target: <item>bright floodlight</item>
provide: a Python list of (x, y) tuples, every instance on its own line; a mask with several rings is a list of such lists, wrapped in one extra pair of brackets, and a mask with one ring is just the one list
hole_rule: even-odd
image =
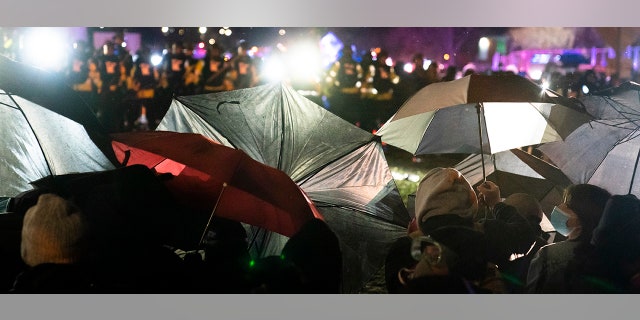
[(490, 40), (486, 37), (481, 37), (478, 43), (479, 49), (484, 50), (488, 50), (490, 45)]
[(153, 66), (157, 66), (161, 64), (162, 60), (162, 56), (161, 56), (158, 54), (153, 54), (151, 57), (151, 62)]
[(161, 30), (163, 33), (167, 33), (169, 31), (169, 27), (162, 27)]
[(309, 42), (299, 42), (292, 46), (289, 51), (289, 56), (291, 75), (293, 79), (308, 81), (319, 81), (315, 78), (319, 75), (322, 65), (319, 47), (317, 44)]
[(285, 29), (281, 29), (278, 31), (279, 35), (284, 36), (286, 34), (286, 30)]
[(413, 71), (413, 64), (411, 63), (405, 63), (403, 67), (403, 70), (408, 73), (414, 72)]
[(285, 66), (279, 57), (272, 56), (268, 59), (264, 60), (264, 63), (261, 74), (270, 82), (279, 82), (285, 79)]
[(199, 27), (199, 33), (201, 34), (205, 34), (207, 30), (207, 28), (205, 27)]
[(54, 28), (31, 28), (24, 36), (22, 45), (23, 59), (25, 63), (33, 65), (43, 69), (59, 71), (66, 65), (66, 60), (69, 53), (69, 45), (64, 35)]

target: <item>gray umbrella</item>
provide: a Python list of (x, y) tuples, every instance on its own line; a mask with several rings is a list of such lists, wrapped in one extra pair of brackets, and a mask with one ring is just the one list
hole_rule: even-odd
[(637, 173), (638, 161), (640, 157), (640, 142), (638, 138), (640, 126), (640, 87), (633, 83), (626, 83), (618, 87), (610, 89), (596, 96), (587, 96), (581, 99), (587, 111), (595, 116), (596, 120), (583, 125), (576, 130), (563, 141), (553, 142), (539, 147), (546, 157), (556, 165), (575, 183), (591, 183), (602, 187), (615, 194), (624, 194), (631, 193), (640, 196), (640, 178)]
[[(356, 292), (382, 266), (387, 249), (395, 239), (405, 234), (410, 219), (391, 174), (380, 143), (369, 133), (341, 119), (298, 93), (289, 86), (281, 83), (219, 93), (176, 97), (157, 129), (182, 132), (196, 132), (243, 151), (256, 160), (286, 172), (309, 196), (340, 240), (344, 257), (344, 292)], [(254, 228), (248, 232), (257, 239), (263, 237), (261, 241), (255, 241), (261, 248), (252, 252), (261, 255), (278, 254), (285, 241), (277, 236)]]

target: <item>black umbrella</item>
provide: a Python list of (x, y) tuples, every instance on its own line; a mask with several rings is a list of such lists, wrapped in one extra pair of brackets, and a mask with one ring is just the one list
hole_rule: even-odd
[(47, 109), (57, 113), (82, 125), (91, 139), (113, 164), (117, 163), (111, 147), (107, 131), (97, 118), (90, 105), (67, 84), (63, 76), (59, 73), (49, 72), (8, 58), (0, 54), (0, 90), (4, 90), (7, 94), (19, 96)]
[[(410, 219), (388, 167), (381, 145), (373, 135), (345, 121), (307, 99), (287, 85), (278, 83), (251, 88), (212, 94), (176, 97), (156, 130), (200, 133), (222, 143), (242, 150), (258, 161), (284, 171), (302, 188), (315, 204), (339, 238), (343, 247), (345, 272), (343, 289), (347, 292), (356, 292), (382, 266), (387, 249), (395, 238), (405, 234)], [(261, 242), (273, 247), (264, 248), (263, 252), (276, 251), (285, 241), (273, 239)]]

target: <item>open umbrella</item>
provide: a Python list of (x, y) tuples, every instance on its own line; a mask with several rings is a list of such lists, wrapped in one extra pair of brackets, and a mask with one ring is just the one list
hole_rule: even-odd
[[(396, 238), (405, 235), (410, 218), (392, 176), (379, 141), (371, 134), (345, 121), (301, 95), (289, 86), (281, 83), (276, 83), (251, 88), (212, 94), (184, 96), (175, 98), (157, 130), (200, 133), (224, 144), (243, 150), (254, 159), (284, 171), (302, 188), (323, 215), (328, 225), (338, 235), (343, 253), (343, 292), (356, 292), (382, 267), (387, 250)], [(271, 236), (267, 240), (271, 252), (279, 253), (285, 242)], [(262, 256), (266, 252), (255, 252)]]
[(640, 119), (640, 84), (632, 81), (627, 81), (618, 86), (609, 88), (601, 91), (596, 92), (592, 95), (586, 95), (579, 98), (586, 111), (596, 119), (606, 120), (617, 119)]
[(0, 89), (0, 152), (2, 159), (0, 166), (0, 196), (13, 197), (20, 193), (32, 189), (30, 182), (52, 175), (100, 171), (113, 169), (114, 165), (96, 145), (91, 139), (87, 131), (81, 124), (11, 92)]
[[(500, 188), (501, 196), (506, 197), (515, 193), (528, 193), (539, 200), (544, 212), (550, 213), (555, 205), (561, 202), (563, 189), (572, 183), (559, 168), (539, 158), (519, 149), (513, 149), (490, 155), (482, 155), (487, 165), (487, 179), (496, 183)], [(480, 154), (473, 154), (464, 159), (455, 166), (467, 179), (474, 187), (483, 182)]]
[(95, 144), (112, 163), (116, 163), (111, 148), (107, 130), (98, 119), (96, 115), (92, 110), (92, 106), (68, 85), (62, 74), (47, 71), (0, 55), (0, 89), (12, 95), (18, 96), (26, 100), (74, 121), (84, 127), (84, 135), (88, 135)]
[(632, 193), (640, 196), (640, 179), (637, 174), (638, 158), (640, 150), (640, 139), (638, 139), (638, 128), (631, 128), (629, 123), (625, 120), (599, 120), (584, 125), (578, 129), (564, 141), (554, 142), (537, 147), (547, 158), (561, 169), (573, 183), (588, 183), (600, 186), (615, 194), (623, 194)]
[(637, 136), (640, 128), (640, 91), (636, 83), (626, 83), (618, 87), (613, 88), (594, 96), (586, 96), (580, 99), (587, 111), (595, 116), (595, 120), (581, 126), (564, 140), (543, 145), (538, 148), (547, 158), (561, 169), (573, 183), (591, 183), (602, 187), (615, 194), (624, 194), (631, 193), (640, 196), (640, 179), (637, 173), (638, 161), (640, 154), (640, 141)]
[[(153, 169), (160, 174), (170, 174), (172, 177), (166, 181), (166, 185), (175, 197), (182, 205), (214, 215), (258, 226), (288, 236), (295, 234), (301, 226), (311, 218), (322, 218), (311, 202), (297, 185), (283, 172), (253, 160), (242, 151), (224, 146), (199, 134), (158, 131), (135, 132), (112, 134), (114, 151), (119, 161), (124, 165), (141, 164)], [(200, 232), (204, 234), (206, 226), (202, 225)]]
[(550, 90), (546, 90), (529, 80), (519, 76), (510, 74), (490, 75), (478, 75), (474, 74), (453, 81), (436, 83), (424, 87), (405, 102), (400, 108), (381, 128), (376, 134), (382, 137), (382, 141), (408, 151), (415, 155), (437, 153), (463, 153), (490, 154), (515, 148), (560, 140), (584, 123), (591, 119), (589, 115), (574, 108), (574, 102), (559, 96)]

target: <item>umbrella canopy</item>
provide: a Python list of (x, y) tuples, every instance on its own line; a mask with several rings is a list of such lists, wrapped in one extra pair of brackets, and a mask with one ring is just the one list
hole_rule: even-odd
[[(165, 183), (179, 202), (186, 206), (222, 217), (261, 227), (288, 236), (295, 234), (302, 225), (312, 218), (321, 216), (299, 187), (283, 172), (253, 160), (242, 151), (224, 146), (199, 134), (159, 131), (112, 134), (114, 152), (123, 165), (141, 164), (153, 169), (160, 174), (167, 173), (173, 176)], [(204, 233), (205, 224), (199, 232)]]
[(438, 153), (478, 153), (491, 154), (515, 148), (560, 140), (584, 123), (591, 119), (589, 115), (573, 107), (575, 103), (537, 85), (529, 80), (519, 76), (510, 74), (490, 75), (478, 75), (474, 74), (452, 81), (435, 83), (423, 88), (406, 101), (401, 107), (381, 128), (376, 134), (382, 137), (382, 141), (408, 151), (416, 155)]
[(110, 144), (107, 130), (100, 122), (89, 104), (69, 86), (63, 76), (59, 73), (50, 72), (16, 61), (0, 55), (0, 88), (10, 94), (22, 97), (22, 98), (65, 117), (83, 126), (86, 133), (102, 152), (112, 163), (116, 163)]
[(638, 153), (640, 149), (640, 141), (637, 137), (637, 129), (629, 128), (627, 120), (599, 120), (582, 126), (578, 129), (564, 141), (555, 142), (537, 147), (547, 158), (561, 169), (573, 183), (588, 183), (597, 185), (606, 189), (613, 194), (623, 194), (632, 193), (640, 196), (640, 180), (635, 173), (637, 165)]
[[(518, 149), (511, 150), (497, 153), (492, 155), (483, 155), (487, 164), (487, 179), (496, 183), (500, 188), (502, 198), (515, 193), (528, 193), (539, 200), (544, 212), (550, 213), (555, 205), (561, 202), (563, 189), (572, 183), (569, 178), (565, 176), (560, 169), (541, 159)], [(467, 157), (455, 166), (468, 180), (475, 187), (484, 181), (482, 175), (480, 154), (475, 154)]]
[(91, 139), (86, 129), (80, 124), (70, 119), (22, 97), (0, 89), (0, 153), (2, 157), (0, 168), (0, 196), (13, 197), (20, 193), (32, 189), (30, 182), (52, 175), (89, 172), (113, 169), (114, 165), (96, 145)]
[(603, 119), (607, 120), (616, 119), (640, 119), (640, 84), (629, 81), (616, 86), (602, 91), (597, 92), (592, 95), (586, 95), (579, 98), (580, 102), (584, 105), (586, 111), (596, 119)]
[(637, 162), (640, 149), (640, 142), (637, 138), (640, 125), (640, 93), (638, 86), (633, 83), (626, 83), (618, 87), (613, 88), (594, 96), (586, 96), (580, 100), (587, 110), (597, 119), (581, 126), (563, 141), (553, 142), (537, 148), (551, 161), (556, 165), (570, 178), (573, 183), (588, 183), (600, 186), (615, 194), (624, 194), (631, 193), (640, 196), (640, 180), (637, 176)]
[[(343, 291), (356, 292), (382, 266), (388, 248), (396, 238), (406, 234), (406, 228), (410, 219), (390, 171), (380, 144), (373, 135), (343, 120), (298, 93), (289, 86), (281, 83), (277, 83), (251, 88), (219, 93), (176, 97), (157, 129), (200, 133), (224, 144), (243, 150), (254, 159), (284, 171), (306, 192), (325, 218), (329, 226), (340, 239), (344, 262)], [(279, 253), (285, 241), (273, 238), (269, 239), (271, 252)]]

